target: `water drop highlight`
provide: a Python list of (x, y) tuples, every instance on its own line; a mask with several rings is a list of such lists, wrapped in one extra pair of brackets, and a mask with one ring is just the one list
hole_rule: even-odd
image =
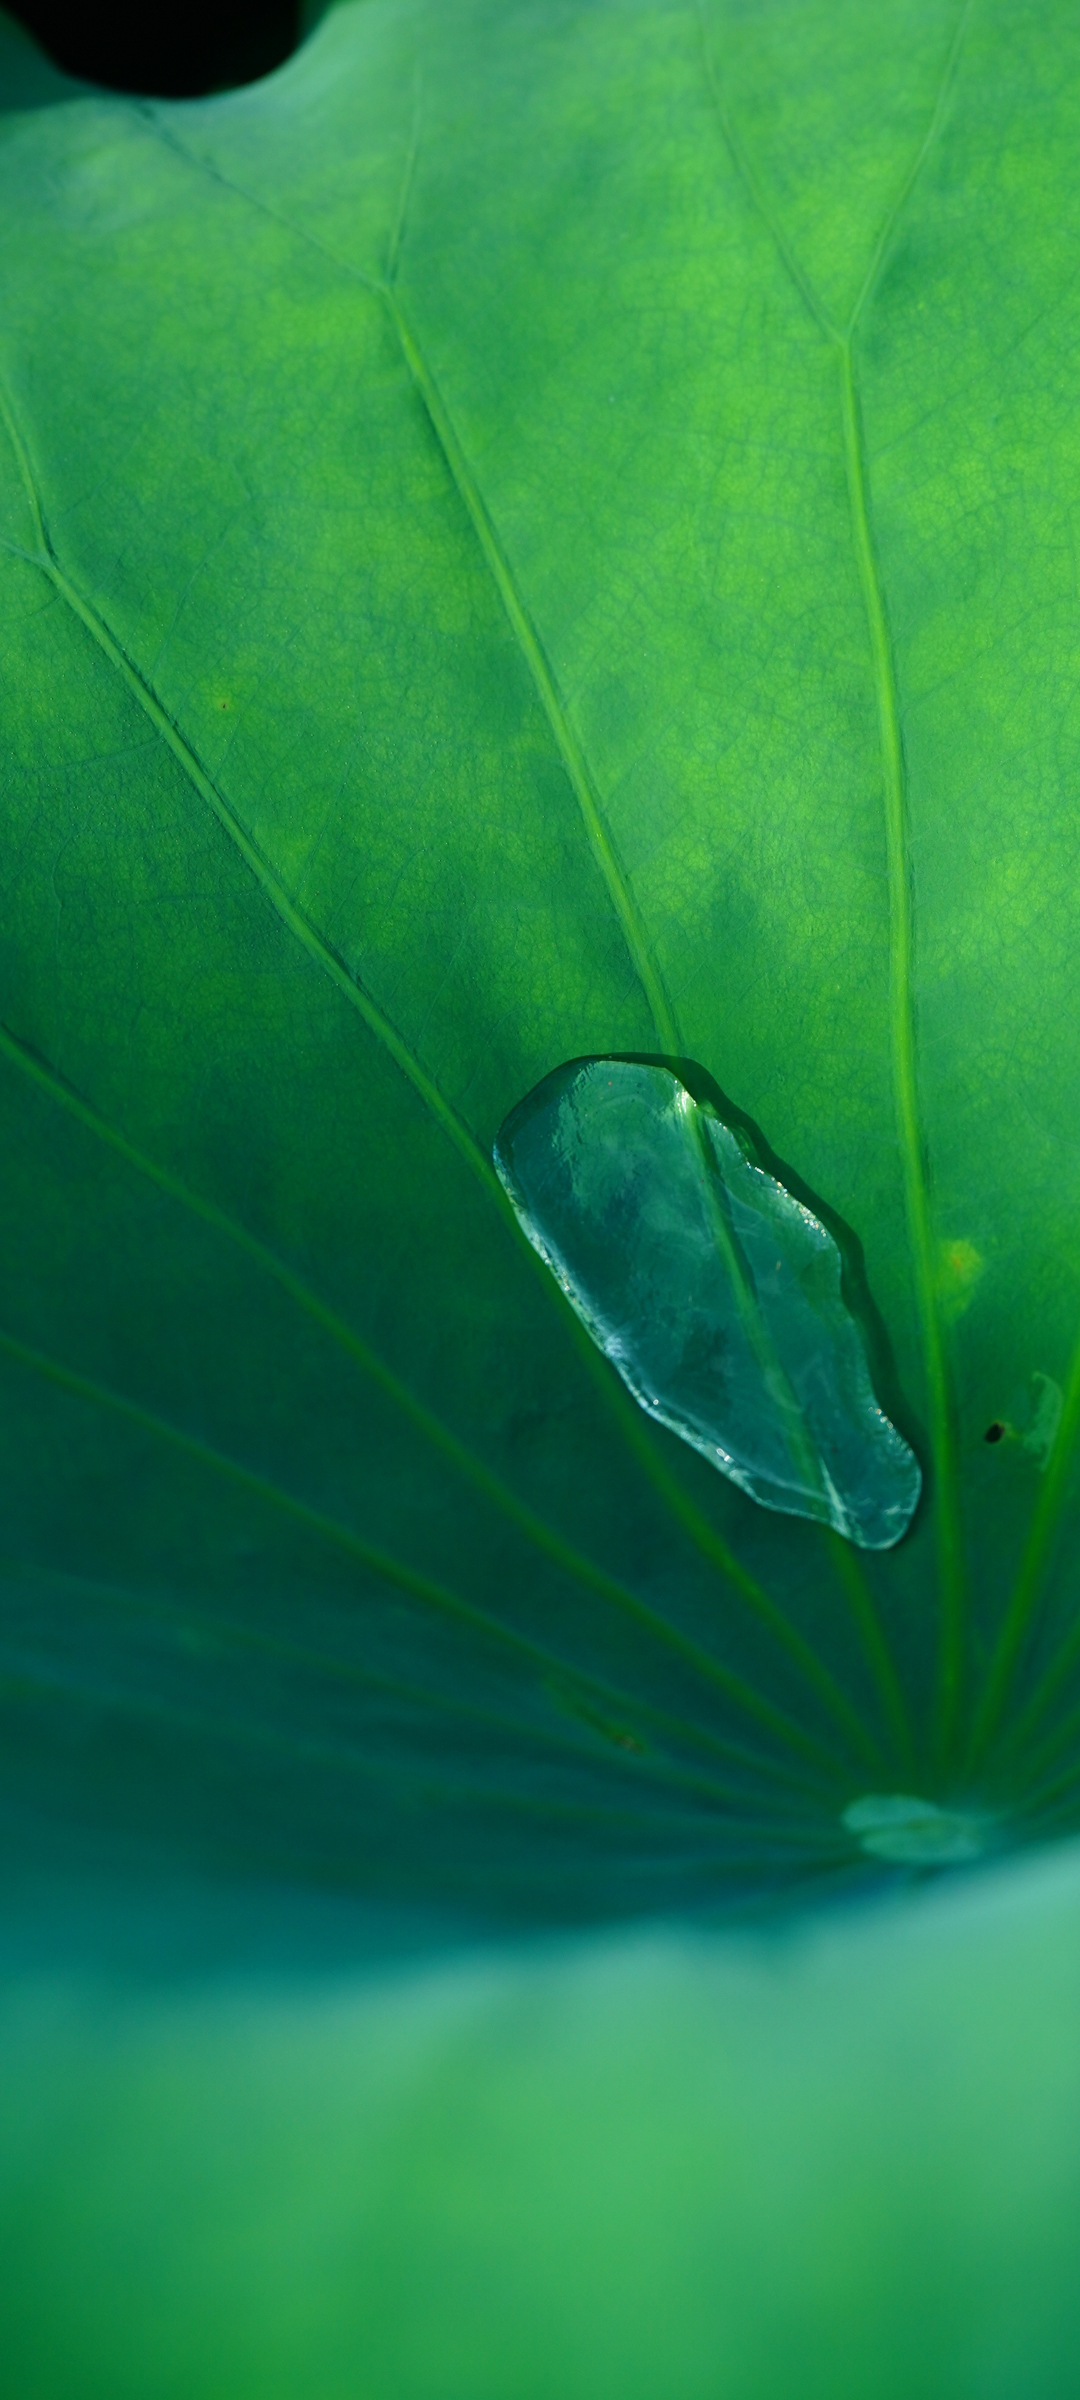
[(987, 1824), (978, 1814), (945, 1808), (915, 1796), (894, 1793), (865, 1795), (848, 1806), (841, 1819), (845, 1827), (858, 1838), (865, 1853), (888, 1862), (927, 1868), (969, 1863), (982, 1855), (987, 1847)]
[(750, 1157), (741, 1139), (666, 1066), (594, 1057), (569, 1064), (549, 1076), (506, 1117), (494, 1149), (496, 1168), (524, 1229), (587, 1328), (643, 1409), (690, 1444), (761, 1506), (825, 1522), (861, 1548), (887, 1548), (902, 1538), (917, 1504), (922, 1480), (916, 1458), (875, 1399), (860, 1331), (841, 1294), (841, 1258), (834, 1239), (810, 1211)]

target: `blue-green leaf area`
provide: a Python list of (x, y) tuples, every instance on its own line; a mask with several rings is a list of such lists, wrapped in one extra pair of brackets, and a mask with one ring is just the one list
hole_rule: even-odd
[[(1075, 491), (1076, 22), (1065, 8), (891, 0), (882, 8), (645, 0), (367, 0), (334, 12), (284, 71), (248, 91), (175, 107), (117, 100), (11, 64), (0, 146), (0, 582), (5, 641), (2, 962), (5, 1789), (13, 1819), (237, 1868), (544, 1920), (838, 1889), (891, 1872), (844, 1819), (868, 1795), (992, 1818), (1002, 1845), (1068, 1824), (1075, 1799), (1077, 1358)], [(758, 1133), (761, 1164), (837, 1240), (869, 1300), (874, 1392), (926, 1477), (910, 1532), (880, 1554), (756, 1504), (636, 1407), (525, 1240), (491, 1161), (507, 1112), (569, 1058), (691, 1059)]]

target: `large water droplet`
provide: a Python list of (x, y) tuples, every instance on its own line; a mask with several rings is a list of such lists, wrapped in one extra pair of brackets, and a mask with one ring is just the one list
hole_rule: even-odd
[(494, 1161), (521, 1223), (592, 1335), (644, 1409), (692, 1445), (763, 1506), (824, 1521), (864, 1548), (888, 1548), (905, 1533), (919, 1497), (918, 1462), (875, 1400), (861, 1336), (841, 1294), (841, 1259), (833, 1238), (807, 1208), (749, 1157), (734, 1132), (666, 1066), (597, 1058), (572, 1063), (549, 1076), (511, 1112), (499, 1132)]

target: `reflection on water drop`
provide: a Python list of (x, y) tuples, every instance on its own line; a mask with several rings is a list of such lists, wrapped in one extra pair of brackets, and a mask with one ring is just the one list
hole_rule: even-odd
[(496, 1167), (527, 1235), (638, 1402), (764, 1506), (826, 1522), (863, 1548), (885, 1548), (900, 1540), (914, 1512), (922, 1482), (917, 1461), (875, 1400), (860, 1333), (841, 1295), (841, 1261), (835, 1242), (814, 1216), (747, 1156), (736, 1135), (665, 1066), (599, 1058), (574, 1062), (546, 1078), (506, 1119), (495, 1146)]
[(892, 1863), (928, 1867), (967, 1863), (981, 1856), (988, 1846), (989, 1823), (978, 1815), (941, 1807), (915, 1796), (895, 1793), (863, 1796), (844, 1810), (842, 1821), (868, 1854)]

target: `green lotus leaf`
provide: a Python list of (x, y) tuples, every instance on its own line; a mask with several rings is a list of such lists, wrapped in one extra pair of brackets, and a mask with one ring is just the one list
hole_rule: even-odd
[[(1073, 1459), (1079, 1404), (1076, 773), (1073, 94), (1080, 36), (1069, 12), (892, 0), (886, 8), (366, 2), (333, 13), (281, 74), (201, 104), (142, 104), (11, 64), (2, 138), (3, 985), (6, 1773), (16, 1807), (193, 1858), (513, 1916), (562, 1919), (833, 1887), (877, 1876), (849, 1811), (890, 1794), (992, 1823), (1005, 1847), (1069, 1823), (1076, 1791)], [(760, 1507), (638, 1410), (527, 1243), (491, 1162), (498, 1126), (546, 1076), (584, 1055), (684, 1060), (840, 1250), (880, 1402), (926, 1479), (911, 1532), (881, 1556)]]
[[(1053, 0), (362, 0), (331, 12), (278, 75), (200, 103), (123, 99), (60, 76), (9, 26), (0, 33), (0, 723), (2, 727), (0, 1795), (12, 1878), (0, 2172), (1, 2312), (22, 2398), (414, 2400), (766, 2400), (774, 2392), (887, 2400), (1065, 2400), (1075, 2388), (1075, 1866), (969, 1874), (1073, 1828), (1080, 1794), (1077, 1447), (1080, 1343), (1076, 285), (1080, 20)], [(500, 1130), (589, 1059), (683, 1092), (688, 1115), (827, 1266), (829, 1347), (798, 1356), (819, 1393), (856, 1354), (917, 1509), (888, 1548), (758, 1501), (637, 1401), (530, 1240), (495, 1163)], [(822, 1443), (761, 1351), (761, 1384), (815, 1504)], [(268, 1965), (270, 1989), (172, 1991), (207, 1961)], [(502, 1945), (449, 1966), (413, 1956), (479, 1930)], [(682, 1307), (668, 1257), (635, 1332)], [(896, 1890), (895, 1909), (825, 1913), (835, 1899)], [(661, 1176), (648, 1203), (676, 1231), (686, 1208)], [(380, 1959), (342, 1998), (326, 1967)]]

